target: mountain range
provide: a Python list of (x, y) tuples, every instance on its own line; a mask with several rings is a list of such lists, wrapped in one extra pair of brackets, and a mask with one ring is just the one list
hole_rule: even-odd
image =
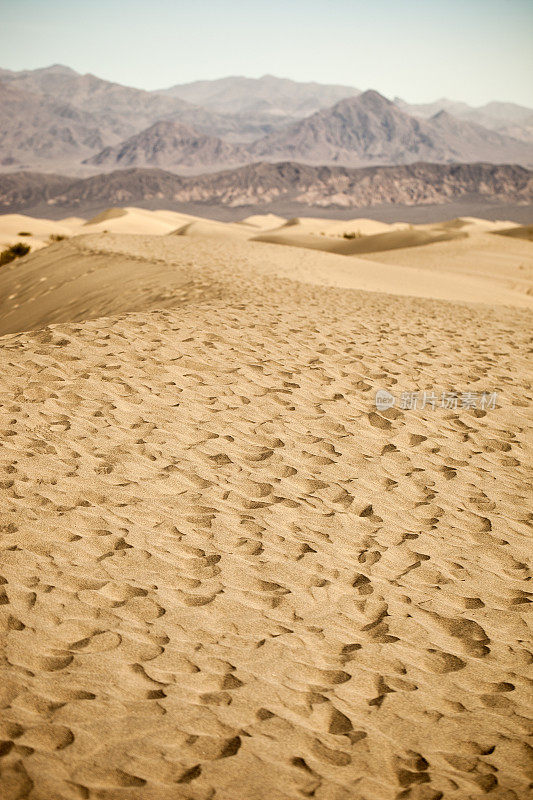
[(533, 142), (533, 109), (511, 103), (493, 102), (474, 108), (465, 103), (457, 102), (443, 98), (428, 104), (409, 104), (399, 98), (395, 98), (394, 102), (400, 109), (414, 116), (429, 118), (442, 111), (446, 111), (457, 119), (475, 123), (491, 130), (528, 142)]
[(119, 167), (142, 166), (162, 166), (169, 168), (197, 167), (201, 165), (205, 168), (231, 164), (240, 164), (247, 160), (246, 148), (200, 132), (182, 123), (169, 120), (164, 120), (155, 123), (146, 129), (115, 146), (108, 146), (92, 157), (85, 160), (84, 164)]
[(354, 97), (342, 100), (330, 108), (322, 110), (279, 131), (274, 132), (253, 144), (249, 149), (254, 156), (273, 160), (292, 158), (311, 163), (335, 163), (358, 166), (369, 164), (398, 164), (424, 160), (440, 163), (478, 161), (484, 160), (496, 163), (513, 161), (529, 163), (531, 146), (469, 122), (459, 121), (443, 110), (427, 120), (418, 119), (408, 114), (377, 92), (371, 90)]
[(355, 169), (337, 166), (313, 166), (289, 162), (273, 164), (262, 162), (234, 169), (194, 176), (183, 176), (157, 169), (124, 169), (80, 179), (63, 176), (24, 172), (0, 174), (0, 208), (4, 213), (28, 211), (45, 204), (51, 214), (53, 209), (63, 209), (73, 213), (82, 213), (88, 208), (122, 205), (148, 205), (152, 207), (171, 207), (176, 205), (221, 206), (234, 209), (249, 206), (267, 207), (280, 202), (304, 207), (339, 208), (366, 207), (377, 204), (400, 204), (408, 206), (446, 203), (464, 200), (481, 203), (497, 202), (519, 204), (531, 203), (533, 196), (533, 171), (514, 165), (467, 164), (444, 165), (421, 163), (397, 166), (380, 166)]
[(493, 103), (478, 110), (446, 99), (424, 106), (410, 106), (399, 98), (392, 102), (375, 91), (360, 92), (356, 87), (297, 82), (271, 76), (255, 79), (235, 77), (185, 84), (150, 92), (106, 81), (93, 75), (82, 75), (67, 67), (56, 65), (47, 68), (20, 72), (0, 70), (0, 170), (46, 170), (63, 174), (85, 176), (101, 171), (135, 167), (156, 167), (189, 175), (258, 162), (296, 161), (300, 163), (361, 167), (369, 165), (408, 164), (420, 161), (437, 163), (474, 162), (533, 164), (533, 110), (505, 103)]
[(208, 81), (197, 81), (192, 83), (177, 85), (162, 91), (165, 95), (174, 97), (219, 113), (234, 114), (239, 113), (254, 114), (258, 113), (281, 117), (306, 117), (343, 99), (360, 94), (360, 90), (348, 86), (298, 82), (269, 75), (256, 79), (241, 77), (230, 77)]

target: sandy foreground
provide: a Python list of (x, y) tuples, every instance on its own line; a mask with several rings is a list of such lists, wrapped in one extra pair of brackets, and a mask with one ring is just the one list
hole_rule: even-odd
[[(3, 652), (0, 683), (0, 787), (6, 800), (295, 800), (524, 800), (531, 786), (531, 657), (526, 613), (530, 594), (531, 377), (527, 352), (531, 322), (533, 249), (528, 240), (494, 234), (499, 224), (470, 219), (414, 240), (412, 227), (362, 224), (353, 240), (344, 238), (347, 223), (255, 217), (226, 226), (166, 212), (132, 210), (91, 223), (62, 221), (71, 238), (46, 246), (51, 227), (27, 229), (43, 248), (0, 269), (0, 629)], [(343, 255), (336, 246), (385, 235), (395, 247)], [(379, 388), (395, 396), (395, 406), (379, 412), (374, 401)], [(442, 392), (458, 394), (457, 406), (441, 407)], [(254, 240), (270, 236), (305, 238), (281, 243)], [(485, 399), (495, 392), (495, 409)]]

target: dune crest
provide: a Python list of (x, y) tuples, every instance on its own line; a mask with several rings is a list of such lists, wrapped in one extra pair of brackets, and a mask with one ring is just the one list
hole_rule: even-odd
[(514, 226), (507, 228), (496, 230), (494, 232), (500, 235), (504, 235), (512, 238), (516, 238), (523, 239), (529, 241), (533, 241), (533, 225), (525, 225), (523, 226)]
[(371, 235), (364, 235), (358, 230), (350, 231), (348, 227), (343, 237), (332, 240), (331, 236), (318, 237), (310, 233), (289, 231), (267, 233), (254, 237), (254, 241), (260, 241), (319, 250), (345, 255), (354, 255), (427, 245), (435, 242), (446, 241), (466, 237), (466, 233), (450, 230), (415, 230), (388, 231)]
[[(62, 322), (70, 322), (137, 311), (176, 307), (208, 297), (236, 298), (249, 280), (274, 278), (321, 286), (463, 302), (493, 304), (496, 296), (500, 305), (533, 308), (532, 281), (521, 277), (522, 271), (488, 274), (467, 269), (432, 269), (428, 250), (438, 244), (391, 251), (382, 262), (300, 247), (281, 247), (249, 235), (248, 230), (235, 224), (193, 221), (182, 226), (180, 235), (142, 235), (99, 233), (78, 236), (55, 244), (0, 269), (0, 335)], [(404, 237), (412, 231), (396, 231), (363, 239)], [(133, 213), (114, 219), (117, 224), (124, 220), (133, 225), (138, 217)], [(407, 263), (396, 263), (394, 253), (402, 253)], [(426, 255), (416, 261), (412, 255), (422, 249)], [(454, 244), (445, 233), (443, 246)], [(513, 239), (513, 246), (530, 247)], [(169, 228), (173, 222), (159, 221)]]
[(94, 225), (103, 222), (120, 218), (127, 215), (126, 209), (117, 207), (113, 207), (105, 210), (94, 217), (85, 222), (84, 225)]

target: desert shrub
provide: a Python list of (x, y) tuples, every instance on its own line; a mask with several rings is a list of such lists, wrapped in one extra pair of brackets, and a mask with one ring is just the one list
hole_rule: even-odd
[(23, 243), (17, 243), (12, 245), (0, 253), (0, 266), (7, 264), (19, 257), (26, 255), (30, 250), (30, 246)]
[(62, 241), (67, 238), (69, 238), (65, 235), (59, 234), (51, 234), (49, 237), (49, 241), (52, 242), (58, 242)]
[(31, 232), (25, 231), (21, 231), (16, 235), (21, 236), (31, 236), (32, 234)]
[(360, 231), (358, 230), (359, 231), (351, 232), (345, 232), (342, 236), (346, 239), (351, 239), (360, 238), (362, 235)]

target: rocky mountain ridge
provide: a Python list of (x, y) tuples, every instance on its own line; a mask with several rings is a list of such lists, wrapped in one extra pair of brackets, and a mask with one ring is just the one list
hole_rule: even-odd
[[(19, 72), (0, 70), (0, 171), (25, 170), (44, 170), (83, 177), (104, 169), (157, 166), (176, 172), (200, 173), (263, 160), (273, 162), (292, 160), (302, 163), (353, 166), (412, 163), (420, 160), (442, 163), (482, 161), (533, 165), (533, 144), (479, 125), (473, 120), (450, 115), (450, 111), (465, 114), (464, 106), (448, 102), (427, 120), (427, 108), (414, 117), (400, 100), (393, 102), (372, 90), (361, 93), (353, 87), (299, 83), (266, 75), (261, 79), (227, 79), (197, 83), (160, 92), (150, 92), (106, 81), (93, 75), (81, 75), (59, 64), (45, 69)], [(512, 104), (495, 104), (490, 112), (518, 127), (526, 118), (517, 114)], [(203, 101), (206, 106), (196, 105), (189, 100)]]
[(189, 204), (235, 208), (249, 206), (267, 207), (271, 204), (282, 201), (317, 208), (359, 208), (382, 204), (401, 204), (407, 206), (451, 203), (460, 200), (490, 203), (501, 202), (527, 205), (533, 201), (533, 171), (514, 165), (493, 165), (484, 163), (447, 165), (420, 163), (398, 166), (380, 166), (354, 169), (337, 166), (318, 167), (291, 162), (249, 164), (236, 169), (193, 176), (178, 175), (158, 169), (125, 169), (81, 179), (25, 172), (0, 175), (0, 211), (4, 213), (25, 211), (42, 203), (53, 209), (61, 208), (73, 213), (84, 207), (145, 204), (150, 203), (162, 208), (171, 204)]

